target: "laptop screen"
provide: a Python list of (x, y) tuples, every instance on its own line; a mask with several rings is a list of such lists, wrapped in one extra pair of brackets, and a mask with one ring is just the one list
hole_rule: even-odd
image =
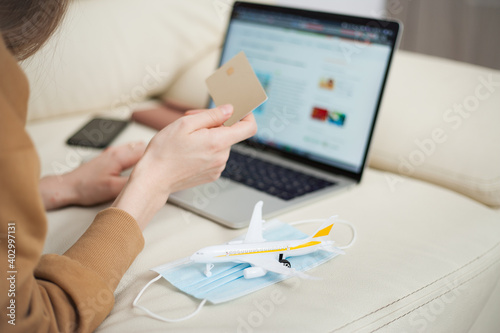
[(243, 50), (268, 95), (268, 101), (253, 111), (258, 125), (258, 132), (250, 141), (267, 146), (286, 155), (309, 161), (320, 166), (342, 170), (353, 175), (360, 175), (364, 166), (377, 112), (399, 28), (398, 23), (286, 8), (236, 2), (232, 14), (221, 59), (221, 65)]

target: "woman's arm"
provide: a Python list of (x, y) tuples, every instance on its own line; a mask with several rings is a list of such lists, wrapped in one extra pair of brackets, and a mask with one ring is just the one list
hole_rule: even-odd
[(104, 152), (94, 159), (82, 165), (71, 172), (61, 175), (53, 175), (44, 177), (40, 180), (39, 187), (41, 196), (46, 210), (50, 210), (59, 208), (70, 205), (90, 206), (115, 199), (122, 189), (128, 180), (128, 176), (120, 176), (123, 171), (135, 165), (142, 156), (145, 150), (146, 145), (142, 142), (138, 142), (108, 148)]

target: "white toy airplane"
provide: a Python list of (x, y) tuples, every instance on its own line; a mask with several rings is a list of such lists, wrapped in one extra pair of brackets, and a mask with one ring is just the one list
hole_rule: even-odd
[(295, 275), (305, 278), (311, 278), (307, 274), (297, 271), (291, 267), (290, 262), (284, 258), (295, 256), (299, 256), (322, 250), (344, 254), (342, 250), (333, 247), (333, 241), (327, 239), (330, 232), (333, 226), (333, 218), (328, 219), (313, 235), (307, 238), (298, 240), (287, 240), (266, 242), (262, 235), (262, 210), (263, 202), (259, 201), (255, 206), (247, 234), (244, 240), (230, 242), (226, 244), (206, 247), (201, 249), (190, 257), (191, 261), (206, 264), (206, 269), (203, 273), (208, 277), (212, 276), (211, 270), (215, 263), (228, 262), (233, 262), (248, 263), (253, 266), (244, 270), (244, 277), (248, 279), (264, 276), (268, 271), (288, 275)]

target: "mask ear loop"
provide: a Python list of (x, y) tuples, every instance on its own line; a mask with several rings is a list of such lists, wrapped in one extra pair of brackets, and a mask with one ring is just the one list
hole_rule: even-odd
[(207, 299), (203, 299), (198, 306), (194, 312), (184, 317), (176, 319), (169, 319), (158, 315), (146, 308), (137, 304), (140, 298), (146, 289), (153, 283), (160, 279), (162, 277), (160, 274), (147, 283), (139, 293), (133, 302), (133, 306), (142, 310), (151, 317), (161, 321), (172, 323), (177, 322), (183, 321), (191, 318), (198, 314), (206, 303)]
[(346, 249), (351, 247), (355, 242), (357, 238), (357, 231), (353, 224), (350, 223), (350, 222), (343, 220), (336, 220), (335, 223), (340, 223), (349, 226), (352, 232), (352, 238), (350, 243), (344, 246), (340, 246), (337, 248), (342, 249)]
[[(331, 217), (331, 218), (335, 218), (334, 223), (338, 223), (343, 224), (349, 226), (351, 230), (353, 235), (351, 241), (348, 245), (343, 246), (339, 246), (338, 248), (343, 250), (344, 249), (350, 248), (355, 242), (357, 238), (357, 232), (355, 227), (350, 222), (343, 220), (336, 219), (337, 215), (336, 215)], [(293, 225), (312, 223), (316, 223), (323, 222), (326, 220), (322, 219), (312, 219), (308, 220), (303, 220), (290, 223), (288, 224), (293, 226), (295, 226)]]

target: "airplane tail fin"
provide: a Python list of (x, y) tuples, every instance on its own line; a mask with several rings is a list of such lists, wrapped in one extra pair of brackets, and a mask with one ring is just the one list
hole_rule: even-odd
[(262, 213), (263, 201), (258, 201), (254, 208), (250, 223), (247, 233), (243, 242), (246, 243), (251, 243), (264, 242), (265, 240), (262, 233), (262, 224), (263, 222), (262, 217)]
[(309, 238), (314, 239), (316, 239), (326, 237), (329, 235), (334, 224), (334, 220), (336, 217), (335, 215), (324, 222), (322, 226)]

